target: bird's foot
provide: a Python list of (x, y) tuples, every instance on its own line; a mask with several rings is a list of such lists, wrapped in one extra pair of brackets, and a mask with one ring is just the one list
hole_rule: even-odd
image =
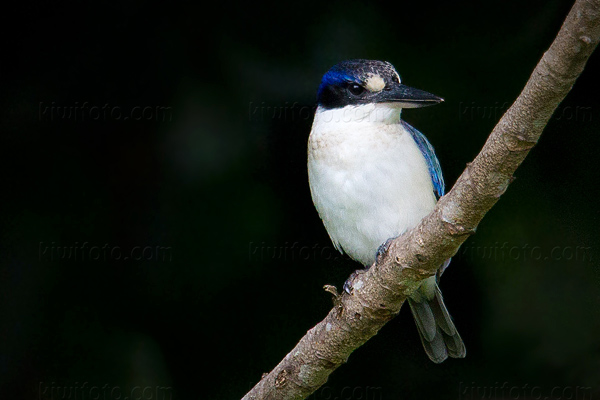
[(356, 286), (355, 281), (356, 281), (358, 276), (365, 273), (367, 269), (363, 270), (357, 270), (353, 272), (350, 276), (345, 282), (343, 286), (343, 290), (350, 295), (355, 288), (360, 289), (361, 286), (362, 288), (363, 282), (358, 280), (359, 286)]
[(379, 247), (376, 254), (376, 261), (379, 262), (381, 257), (387, 252), (392, 242), (395, 238), (389, 238), (386, 242)]

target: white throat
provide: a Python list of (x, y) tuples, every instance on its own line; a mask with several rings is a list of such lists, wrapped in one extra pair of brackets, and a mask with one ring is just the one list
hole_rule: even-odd
[(401, 114), (401, 107), (396, 103), (368, 103), (370, 104), (350, 105), (341, 108), (331, 109), (326, 109), (320, 106), (317, 108), (314, 122), (319, 124), (326, 123), (358, 123), (363, 124), (367, 123), (380, 124), (395, 124), (399, 122)]

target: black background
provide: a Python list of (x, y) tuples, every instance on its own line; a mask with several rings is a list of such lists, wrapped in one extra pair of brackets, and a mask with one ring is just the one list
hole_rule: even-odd
[[(358, 265), (334, 252), (310, 199), (306, 170), (306, 145), (320, 77), (334, 64), (349, 57), (392, 61), (407, 84), (446, 98), (444, 105), (403, 112), (403, 118), (426, 134), (435, 147), (449, 188), (476, 154), (504, 110), (513, 102), (560, 27), (571, 1), (535, 1), (359, 3), (355, 2), (201, 3), (94, 2), (26, 4), (3, 11), (1, 125), (0, 369), (1, 399), (114, 398), (237, 399), (283, 358), (305, 332), (324, 317), (332, 305), (323, 284), (340, 285)], [(433, 365), (422, 350), (410, 312), (406, 308), (330, 377), (312, 399), (588, 398), (600, 394), (600, 258), (597, 155), (599, 122), (598, 75), (600, 55), (596, 53), (517, 174), (517, 179), (457, 255), (441, 283), (446, 302), (467, 345), (467, 358)]]

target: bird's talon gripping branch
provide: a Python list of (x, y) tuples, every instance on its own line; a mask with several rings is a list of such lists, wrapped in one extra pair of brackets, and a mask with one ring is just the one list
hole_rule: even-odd
[(376, 262), (380, 262), (380, 260), (387, 252), (392, 242), (395, 238), (390, 238), (386, 240), (386, 242), (379, 247), (376, 254)]
[(343, 286), (343, 290), (348, 294), (352, 294), (353, 290), (355, 289), (359, 289), (363, 286), (363, 282), (361, 280), (357, 280), (358, 277), (366, 272), (366, 270), (355, 270), (345, 282)]
[(352, 284), (353, 279), (355, 275), (355, 272), (353, 272), (349, 278), (345, 281), (343, 287), (343, 291), (347, 293), (348, 294), (352, 294), (353, 287)]

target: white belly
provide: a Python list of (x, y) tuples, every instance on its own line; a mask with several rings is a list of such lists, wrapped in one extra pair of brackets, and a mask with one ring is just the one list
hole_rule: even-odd
[(399, 124), (336, 122), (325, 123), (316, 117), (309, 140), (308, 153), (308, 169), (310, 189), (314, 203), (334, 244), (354, 259), (364, 265), (370, 265), (374, 262), (377, 249), (389, 238), (398, 236), (414, 226), (434, 208), (436, 201), (432, 182), (425, 159), (410, 134)]

